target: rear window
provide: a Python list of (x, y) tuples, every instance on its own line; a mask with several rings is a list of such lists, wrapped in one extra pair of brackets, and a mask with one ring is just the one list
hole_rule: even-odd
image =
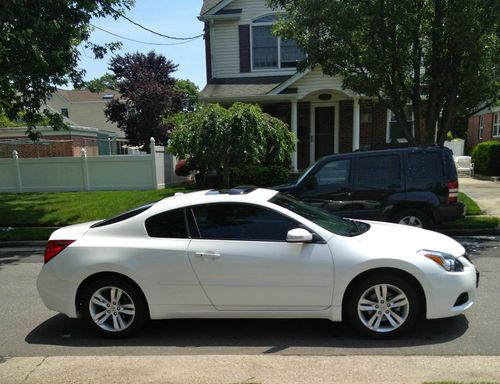
[(155, 204), (157, 202), (153, 202), (153, 203), (148, 204), (123, 213), (112, 218), (105, 220), (99, 222), (92, 225), (91, 228), (101, 227), (120, 222), (133, 217), (145, 211)]
[(421, 153), (411, 153), (408, 155), (409, 163), (409, 173), (411, 178), (418, 179), (441, 178), (444, 176), (444, 171), (442, 158), (441, 153), (437, 152), (423, 152)]
[(361, 157), (358, 162), (358, 166), (357, 181), (358, 185), (372, 187), (385, 187), (392, 183), (398, 183), (401, 178), (400, 156), (396, 154), (392, 155), (379, 155), (375, 156)]

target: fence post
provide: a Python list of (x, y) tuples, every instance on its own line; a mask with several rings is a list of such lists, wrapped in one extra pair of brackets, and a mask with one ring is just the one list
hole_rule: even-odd
[(23, 192), (22, 178), (18, 152), (15, 150), (13, 150), (12, 155), (15, 170), (16, 174), (17, 192)]
[(152, 162), (152, 184), (154, 190), (158, 189), (157, 172), (156, 156), (155, 139), (151, 136), (150, 143), (150, 151)]
[(88, 168), (87, 157), (87, 153), (85, 148), (81, 148), (82, 169), (83, 177), (83, 187), (84, 191), (90, 191), (90, 184)]

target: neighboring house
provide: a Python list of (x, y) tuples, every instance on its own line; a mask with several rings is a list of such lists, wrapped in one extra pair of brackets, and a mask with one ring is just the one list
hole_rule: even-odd
[(97, 128), (102, 132), (112, 132), (120, 137), (125, 137), (124, 132), (119, 129), (115, 123), (108, 121), (104, 113), (105, 106), (112, 98), (121, 96), (118, 92), (108, 89), (100, 93), (93, 93), (85, 89), (79, 90), (67, 90), (59, 89), (47, 100), (47, 106), (54, 112), (60, 113), (65, 117), (65, 121), (71, 125)]
[(500, 106), (495, 106), (483, 110), (477, 113), (468, 119), (467, 144), (467, 148), (472, 148), (481, 142), (492, 140), (500, 141)]
[(361, 148), (372, 148), (384, 146), (392, 142), (405, 142), (392, 113), (381, 106), (376, 99), (361, 96), (349, 90), (342, 89), (342, 78), (325, 76), (320, 67), (303, 72), (297, 72), (295, 63), (303, 58), (303, 54), (292, 41), (283, 41), (270, 32), (276, 17), (275, 12), (266, 6), (265, 0), (204, 0), (199, 19), (205, 23), (205, 31), (207, 84), (200, 94), (200, 99), (205, 102), (229, 105), (237, 101), (261, 104), (264, 111), (285, 121), (298, 138), (297, 149), (292, 158), (293, 169), (303, 169), (320, 157), (333, 153), (348, 152)]

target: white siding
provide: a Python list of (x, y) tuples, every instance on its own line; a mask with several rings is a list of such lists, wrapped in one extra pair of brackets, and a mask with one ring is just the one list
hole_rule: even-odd
[(213, 76), (217, 78), (246, 77), (269, 76), (291, 75), (296, 71), (292, 69), (261, 71), (257, 71), (249, 73), (240, 73), (239, 54), (239, 34), (238, 25), (251, 24), (252, 20), (256, 18), (274, 12), (265, 5), (265, 0), (235, 0), (228, 5), (224, 10), (233, 9), (242, 9), (241, 19), (237, 21), (216, 21), (211, 28), (211, 32)]
[[(342, 78), (338, 76), (332, 77), (324, 75), (321, 68), (317, 68), (306, 74), (289, 87), (293, 88), (297, 88), (297, 96), (301, 99), (311, 93), (322, 90), (327, 91), (335, 91), (344, 93), (347, 97), (352, 97), (356, 95), (351, 91), (342, 89)], [(333, 95), (342, 98), (343, 95)]]

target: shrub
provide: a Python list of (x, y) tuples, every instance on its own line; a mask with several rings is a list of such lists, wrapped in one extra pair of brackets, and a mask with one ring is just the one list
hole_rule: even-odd
[(479, 144), (473, 149), (472, 154), (472, 159), (474, 163), (474, 168), (476, 172), (483, 175), (494, 176), (500, 176), (500, 142), (496, 141), (488, 141)]
[(260, 187), (265, 187), (274, 186), (287, 183), (288, 181), (288, 169), (282, 166), (246, 165), (248, 166), (236, 167), (231, 168), (231, 182), (232, 186), (245, 185), (254, 185)]

